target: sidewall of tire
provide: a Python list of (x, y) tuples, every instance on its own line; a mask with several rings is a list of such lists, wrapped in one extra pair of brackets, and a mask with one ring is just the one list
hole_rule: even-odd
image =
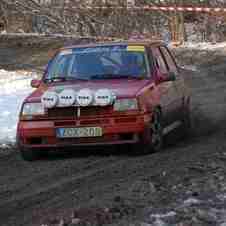
[(38, 150), (34, 150), (30, 148), (21, 148), (20, 150), (21, 158), (22, 156), (23, 160), (28, 161), (32, 161), (37, 160), (40, 156), (40, 152)]
[(157, 150), (152, 143), (150, 146), (151, 151), (150, 149), (150, 151), (154, 153), (161, 151), (163, 144), (163, 131), (162, 116), (161, 111), (158, 109), (156, 109), (153, 114), (154, 116), (154, 114), (158, 114), (159, 119), (158, 119), (161, 126), (162, 131), (161, 132), (161, 143), (159, 147), (158, 148)]
[(184, 107), (183, 112), (182, 126), (181, 130), (183, 131), (181, 131), (184, 137), (185, 137), (189, 136), (192, 128), (191, 112), (190, 100), (189, 99)]
[(158, 114), (160, 118), (160, 122), (162, 126), (162, 118), (161, 111), (158, 109), (157, 109), (153, 112), (152, 117), (152, 119), (151, 120), (145, 129), (141, 137), (141, 141), (136, 145), (133, 145), (132, 148), (133, 149), (133, 153), (138, 154), (146, 154), (155, 153), (161, 151), (163, 144), (163, 133), (162, 136), (161, 146), (157, 149), (153, 146), (152, 142), (152, 138), (151, 129), (150, 129), (153, 118), (156, 114)]

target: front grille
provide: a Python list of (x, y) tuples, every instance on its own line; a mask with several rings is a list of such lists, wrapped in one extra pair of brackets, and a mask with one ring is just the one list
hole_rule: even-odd
[[(48, 117), (53, 118), (77, 118), (77, 114), (78, 110), (77, 107), (67, 107), (65, 108), (56, 108), (48, 109)], [(97, 106), (92, 106), (90, 107), (81, 107), (80, 110), (80, 117), (93, 116), (91, 117), (106, 115), (112, 113), (112, 106), (101, 107)]]
[(53, 118), (66, 118), (64, 117), (68, 118), (68, 117), (72, 118), (76, 118), (77, 116), (77, 111), (75, 107), (70, 107), (66, 108), (56, 108), (48, 109), (48, 117)]
[(94, 106), (92, 107), (86, 107), (80, 108), (81, 110), (81, 117), (84, 116), (93, 116), (98, 115), (96, 116), (110, 114), (112, 110), (112, 106), (102, 107), (98, 106)]

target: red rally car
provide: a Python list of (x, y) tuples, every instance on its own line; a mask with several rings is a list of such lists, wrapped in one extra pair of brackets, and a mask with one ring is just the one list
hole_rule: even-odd
[(183, 129), (183, 133), (189, 128), (190, 122), (189, 114), (190, 98), (188, 90), (184, 83), (183, 75), (177, 66), (174, 59), (166, 45), (160, 41), (126, 41), (117, 43), (116, 42), (73, 46), (60, 49), (50, 61), (41, 80), (32, 80), (31, 86), (37, 89), (25, 99), (21, 111), (17, 131), (17, 143), (23, 158), (32, 161), (42, 152), (52, 149), (62, 150), (66, 147), (70, 147), (75, 151), (81, 146), (110, 145), (130, 145), (131, 151), (160, 151), (164, 135), (176, 129)]

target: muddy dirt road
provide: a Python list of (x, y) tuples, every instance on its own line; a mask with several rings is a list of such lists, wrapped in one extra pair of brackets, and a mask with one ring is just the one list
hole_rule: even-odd
[(104, 150), (84, 150), (79, 153), (54, 154), (35, 162), (29, 163), (22, 161), (17, 150), (4, 154), (0, 154), (0, 226), (25, 226), (46, 224), (54, 226), (54, 220), (63, 217), (69, 220), (72, 210), (82, 209), (88, 213), (77, 216), (85, 221), (90, 221), (92, 226), (98, 221), (96, 211), (100, 211), (104, 215), (112, 216), (95, 225), (105, 225), (104, 223), (127, 226), (135, 222), (145, 222), (149, 225), (164, 225), (205, 225), (220, 225), (226, 222), (226, 176), (226, 130), (225, 126), (226, 118), (226, 64), (222, 63), (213, 67), (201, 67), (195, 72), (187, 72), (186, 79), (192, 90), (193, 110), (192, 108), (194, 126), (191, 137), (183, 141), (177, 141), (174, 145), (168, 144), (162, 152), (150, 155), (140, 156), (130, 156), (128, 152)]

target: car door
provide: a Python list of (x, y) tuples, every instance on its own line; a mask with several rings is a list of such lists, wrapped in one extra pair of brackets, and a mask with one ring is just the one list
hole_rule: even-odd
[(160, 49), (165, 58), (166, 62), (168, 66), (168, 70), (175, 75), (176, 78), (173, 84), (175, 88), (176, 96), (176, 101), (175, 105), (177, 108), (176, 114), (176, 118), (177, 120), (179, 119), (181, 115), (181, 111), (183, 107), (184, 101), (184, 94), (185, 86), (184, 81), (182, 77), (179, 72), (178, 68), (174, 59), (171, 54), (169, 50), (166, 46), (161, 46)]
[[(155, 46), (151, 48), (152, 50), (153, 55), (155, 59), (155, 65), (157, 73), (157, 87), (159, 91), (160, 97), (160, 104), (162, 108), (164, 120), (164, 125), (165, 127), (170, 125), (175, 122), (176, 118), (176, 115), (178, 107), (178, 103), (177, 90), (174, 81), (167, 81), (167, 77), (168, 78), (170, 73), (170, 69), (167, 63), (166, 59), (160, 49), (160, 46)], [(158, 82), (159, 78), (161, 78), (161, 82)]]

